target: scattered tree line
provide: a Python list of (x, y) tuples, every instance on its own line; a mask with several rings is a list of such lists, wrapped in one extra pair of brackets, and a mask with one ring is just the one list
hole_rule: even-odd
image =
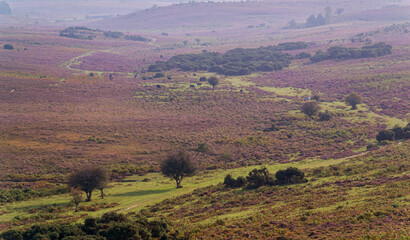
[(88, 218), (82, 223), (75, 224), (69, 223), (58, 223), (42, 225), (35, 225), (26, 230), (9, 230), (0, 234), (0, 239), (9, 240), (44, 239), (82, 240), (104, 240), (123, 240), (146, 239), (187, 239), (180, 234), (178, 230), (169, 228), (171, 227), (163, 220), (149, 220), (141, 216), (131, 217), (119, 213), (111, 212), (109, 213), (105, 213), (102, 217), (96, 218), (92, 217)]
[(264, 186), (284, 185), (293, 184), (303, 183), (307, 182), (304, 172), (294, 167), (290, 167), (284, 170), (280, 170), (276, 172), (274, 176), (270, 174), (266, 167), (265, 168), (252, 170), (246, 177), (241, 176), (236, 179), (229, 174), (225, 176), (224, 183), (225, 186), (231, 188), (238, 188), (243, 187), (246, 189), (255, 189)]
[(167, 71), (173, 69), (179, 69), (183, 71), (196, 71), (201, 70), (230, 76), (245, 75), (255, 72), (277, 71), (289, 66), (290, 62), (294, 58), (292, 55), (281, 52), (288, 50), (304, 49), (308, 47), (308, 44), (303, 42), (288, 42), (279, 44), (276, 46), (261, 47), (252, 49), (248, 49), (238, 48), (230, 50), (223, 54), (215, 52), (210, 52), (204, 51), (200, 54), (182, 54), (174, 56), (167, 61), (159, 61), (154, 64), (149, 66), (148, 71), (151, 72), (158, 72)]
[(378, 133), (376, 137), (377, 141), (382, 142), (382, 141), (386, 141), (405, 140), (410, 139), (410, 123), (408, 123), (406, 127), (402, 127), (396, 126), (391, 129), (389, 129), (383, 130)]
[[(311, 15), (307, 18), (305, 23), (298, 23), (293, 19), (287, 23), (289, 24), (283, 29), (292, 29), (305, 28), (309, 28), (321, 26), (326, 25), (331, 23), (333, 15), (331, 6), (327, 6), (323, 11), (323, 12), (316, 15), (314, 14)], [(335, 13), (339, 15), (345, 10), (341, 8), (338, 8)]]
[(59, 35), (63, 37), (86, 40), (92, 40), (102, 33), (103, 36), (107, 38), (121, 39), (122, 38), (126, 40), (137, 41), (150, 41), (146, 38), (144, 38), (138, 35), (125, 35), (121, 32), (111, 31), (102, 31), (97, 29), (93, 29), (85, 27), (80, 26), (77, 26), (73, 27), (69, 27), (62, 30)]
[(382, 42), (373, 45), (365, 46), (361, 48), (348, 48), (340, 46), (335, 46), (331, 47), (325, 52), (320, 50), (315, 53), (316, 54), (309, 59), (313, 62), (318, 62), (328, 60), (343, 60), (354, 59), (365, 58), (378, 57), (386, 55), (391, 54), (392, 50), (392, 46)]

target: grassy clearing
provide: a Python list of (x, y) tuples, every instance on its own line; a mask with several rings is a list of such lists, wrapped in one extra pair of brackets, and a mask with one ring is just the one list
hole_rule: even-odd
[[(67, 194), (41, 198), (37, 199), (6, 204), (0, 207), (0, 221), (11, 221), (16, 218), (29, 217), (35, 209), (43, 209), (49, 207), (63, 207), (69, 215), (78, 216), (85, 214), (92, 216), (98, 216), (110, 211), (129, 212), (134, 212), (139, 210), (148, 205), (157, 203), (165, 199), (177, 196), (191, 192), (195, 189), (217, 184), (223, 181), (224, 178), (228, 173), (235, 177), (247, 175), (252, 169), (261, 167), (263, 166), (249, 166), (240, 168), (225, 170), (206, 171), (195, 177), (184, 179), (182, 189), (176, 189), (174, 182), (158, 173), (150, 173), (143, 176), (136, 175), (128, 177), (122, 182), (114, 183), (110, 184), (109, 188), (105, 190), (106, 195), (105, 199), (100, 199), (98, 190), (94, 192), (93, 201), (81, 203), (80, 206), (91, 206), (94, 204), (104, 204), (117, 203), (117, 207), (111, 208), (101, 209), (97, 211), (89, 212), (81, 211), (74, 213), (74, 207), (70, 205), (71, 197)], [(272, 172), (292, 166), (304, 169), (330, 165), (340, 163), (347, 159), (326, 160), (316, 159), (311, 159), (299, 162), (283, 164), (267, 165), (266, 167)]]

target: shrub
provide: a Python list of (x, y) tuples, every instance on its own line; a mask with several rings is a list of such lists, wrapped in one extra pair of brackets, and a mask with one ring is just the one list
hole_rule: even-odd
[(262, 186), (271, 185), (274, 183), (274, 179), (273, 178), (269, 172), (266, 167), (261, 169), (256, 169), (252, 170), (246, 178), (246, 182), (247, 182), (246, 188), (251, 189), (253, 189), (258, 188)]
[(11, 44), (5, 44), (3, 47), (4, 49), (9, 50), (13, 50), (14, 48), (15, 47)]
[(210, 151), (210, 150), (207, 144), (205, 143), (201, 143), (198, 145), (198, 149), (197, 147), (196, 151), (205, 153)]
[(405, 137), (405, 129), (400, 127), (396, 125), (393, 129), (390, 129), (394, 132), (394, 136), (395, 140), (397, 140), (404, 139)]
[(352, 93), (351, 93), (345, 97), (345, 102), (350, 105), (351, 105), (352, 109), (357, 109), (357, 105), (362, 103), (363, 101), (362, 97), (358, 94), (354, 92)]
[(156, 73), (153, 77), (154, 78), (161, 78), (165, 76), (162, 72), (158, 72), (160, 73)]
[(332, 114), (330, 112), (326, 111), (324, 112), (320, 112), (319, 115), (319, 120), (322, 121), (328, 121), (332, 119)]
[(395, 139), (395, 133), (391, 130), (384, 130), (380, 131), (376, 137), (377, 141), (381, 142), (384, 141), (394, 141)]
[(15, 230), (9, 230), (5, 232), (4, 231), (1, 235), (0, 233), (0, 239), (7, 240), (23, 240), (23, 236), (21, 231)]
[(285, 170), (280, 170), (275, 174), (276, 178), (276, 184), (281, 185), (290, 184), (294, 184), (307, 182), (307, 179), (304, 178), (305, 174), (300, 170), (294, 167), (290, 167)]
[(242, 176), (237, 178), (237, 179), (234, 178), (229, 174), (225, 177), (224, 181), (224, 185), (227, 187), (232, 188), (236, 188), (243, 187), (246, 183), (246, 179), (243, 177)]
[(143, 239), (181, 239), (177, 230), (170, 231), (168, 224), (162, 220), (157, 220), (149, 221), (148, 219), (138, 216), (134, 218), (128, 217), (122, 214), (112, 212), (104, 214), (101, 218), (87, 218), (84, 223), (74, 224), (63, 223), (43, 225), (35, 225), (25, 231), (9, 230), (0, 234), (0, 239), (9, 240), (36, 239), (49, 239), (82, 240), (88, 239), (99, 240), (120, 240)]
[(310, 117), (314, 116), (320, 110), (320, 106), (318, 102), (314, 101), (311, 101), (304, 103), (301, 108), (301, 111)]

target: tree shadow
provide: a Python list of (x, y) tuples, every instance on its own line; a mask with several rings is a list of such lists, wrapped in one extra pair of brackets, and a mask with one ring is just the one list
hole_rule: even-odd
[(147, 190), (139, 191), (129, 192), (117, 194), (113, 194), (110, 196), (125, 197), (133, 197), (149, 195), (165, 193), (171, 191), (171, 189), (166, 189), (168, 190)]

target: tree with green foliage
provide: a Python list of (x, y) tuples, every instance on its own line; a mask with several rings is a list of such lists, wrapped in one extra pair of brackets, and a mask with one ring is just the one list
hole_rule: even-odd
[(0, 234), (0, 239), (9, 240), (37, 239), (52, 240), (62, 239), (67, 240), (125, 240), (148, 239), (187, 239), (176, 229), (170, 229), (170, 226), (163, 220), (149, 220), (146, 218), (139, 215), (135, 216), (126, 216), (122, 214), (114, 212), (104, 213), (100, 218), (89, 217), (82, 223), (75, 224), (71, 223), (52, 223), (37, 225), (35, 225), (25, 230), (9, 230)]
[(395, 126), (391, 129), (394, 133), (394, 137), (396, 141), (397, 140), (405, 139), (405, 128), (401, 128), (401, 127), (397, 125)]
[(383, 130), (381, 131), (380, 131), (376, 137), (377, 141), (381, 142), (384, 141), (394, 141), (395, 139), (395, 132), (394, 132), (391, 130)]
[(95, 189), (99, 189), (103, 195), (103, 189), (107, 184), (109, 180), (109, 176), (106, 170), (100, 167), (86, 167), (82, 169), (75, 172), (69, 176), (68, 181), (68, 185), (71, 187), (80, 189), (85, 192), (87, 197), (86, 201), (91, 201), (92, 193)]
[(272, 185), (274, 184), (274, 180), (272, 176), (269, 172), (265, 166), (264, 168), (260, 169), (253, 169), (246, 178), (246, 182), (247, 182), (246, 188), (251, 189), (259, 188), (259, 187), (268, 185)]
[(176, 182), (177, 188), (182, 188), (181, 183), (181, 182), (185, 177), (192, 176), (194, 175), (196, 171), (196, 167), (193, 162), (192, 159), (191, 155), (186, 152), (181, 150), (177, 153), (168, 155), (168, 156), (165, 161), (162, 162), (160, 167), (163, 175), (170, 178), (175, 180)]
[(215, 90), (215, 85), (216, 87), (219, 83), (219, 79), (217, 77), (213, 76), (211, 78), (210, 76), (207, 80), (209, 84), (213, 87), (213, 90)]
[(72, 201), (75, 205), (75, 212), (77, 212), (78, 211), (78, 207), (81, 202), (84, 201), (81, 190), (74, 188), (70, 188), (70, 192), (72, 197)]
[(308, 180), (303, 177), (305, 176), (304, 172), (303, 172), (297, 168), (293, 167), (290, 167), (285, 170), (281, 170), (277, 171), (275, 175), (276, 179), (276, 184), (280, 185), (293, 184), (308, 182), (306, 181)]
[(363, 101), (362, 97), (357, 93), (353, 92), (351, 93), (345, 97), (345, 102), (353, 108), (350, 109), (357, 109), (357, 105), (362, 103)]
[(21, 231), (17, 230), (9, 230), (5, 232), (4, 231), (1, 235), (0, 233), (0, 239), (5, 240), (23, 240), (23, 235)]
[(320, 109), (321, 109), (319, 103), (316, 101), (308, 101), (303, 104), (301, 108), (301, 111), (310, 117), (311, 117), (317, 114)]
[(242, 187), (246, 184), (246, 180), (245, 178), (241, 176), (236, 179), (234, 178), (229, 174), (228, 173), (225, 177), (224, 181), (224, 185), (227, 187), (232, 188), (237, 188)]

